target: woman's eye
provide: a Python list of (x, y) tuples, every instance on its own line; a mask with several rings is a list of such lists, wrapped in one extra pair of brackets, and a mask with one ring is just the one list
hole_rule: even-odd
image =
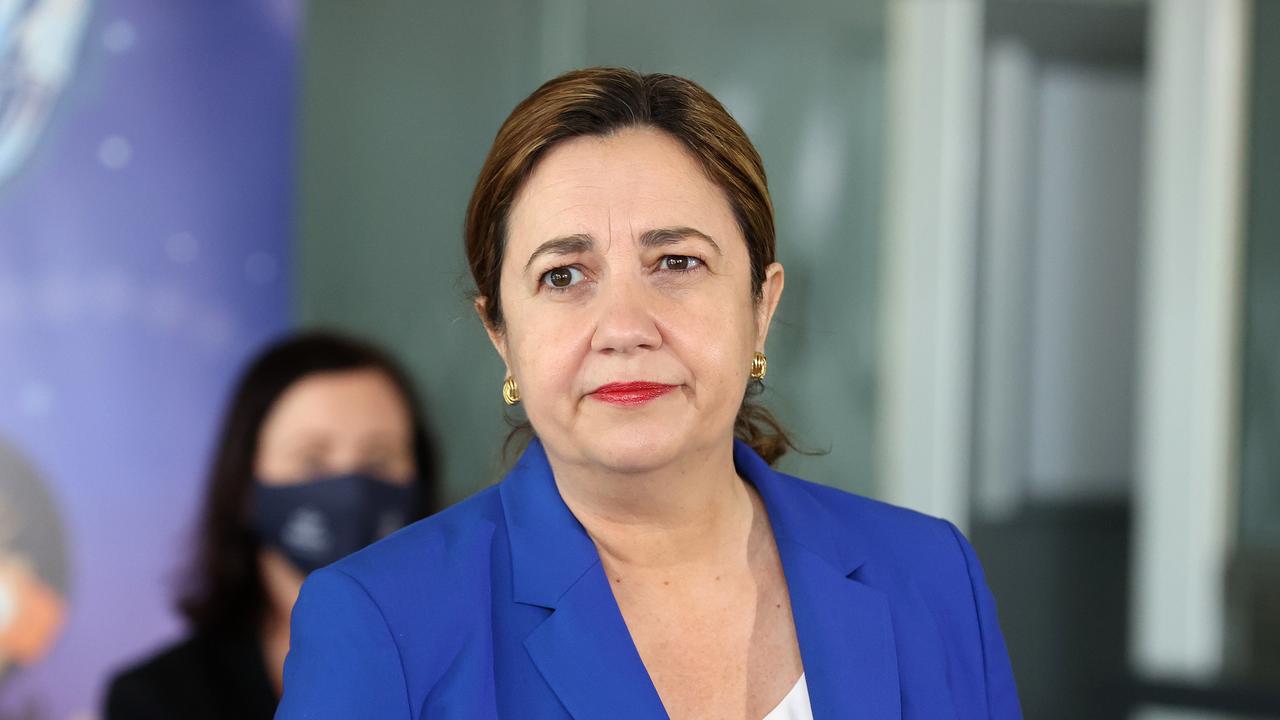
[(575, 267), (558, 267), (550, 270), (543, 274), (542, 279), (542, 284), (552, 289), (566, 289), (576, 284), (582, 280), (584, 276), (581, 270)]
[(363, 472), (378, 477), (388, 477), (391, 473), (392, 465), (389, 461), (383, 460), (377, 460), (375, 461), (367, 461), (362, 464), (361, 468)]
[(307, 457), (302, 459), (301, 466), (306, 475), (313, 477), (318, 477), (328, 474), (328, 469), (326, 461), (323, 457), (315, 456), (313, 457)]
[(662, 258), (660, 262), (660, 269), (681, 272), (691, 270), (700, 266), (702, 261), (700, 259), (690, 256), (669, 255)]

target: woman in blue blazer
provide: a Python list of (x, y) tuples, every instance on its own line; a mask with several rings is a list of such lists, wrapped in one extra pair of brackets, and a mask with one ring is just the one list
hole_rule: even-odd
[(768, 370), (764, 342), (784, 285), (763, 164), (742, 129), (707, 91), (682, 78), (599, 67), (561, 75), (524, 100), (501, 127), (467, 209), (466, 240), (479, 314), (507, 370), (502, 397), (525, 410), (535, 437), (502, 483), (309, 576), (295, 609), (280, 718), (714, 718), (788, 720), (811, 718), (1018, 718), (1020, 712), (1006, 651), (980, 565), (965, 538), (949, 523), (783, 475), (770, 467), (791, 443), (774, 419), (752, 400)]

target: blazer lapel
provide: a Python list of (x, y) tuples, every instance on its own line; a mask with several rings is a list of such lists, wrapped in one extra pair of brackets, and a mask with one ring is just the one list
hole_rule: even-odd
[(582, 719), (615, 718), (620, 720), (666, 718), (667, 714), (636, 649), (613, 596), (601, 564), (596, 562), (561, 599), (553, 613), (524, 642), (539, 670), (573, 717)]
[(550, 609), (552, 613), (526, 637), (524, 645), (536, 667), (571, 716), (583, 720), (598, 718), (643, 719), (668, 717), (631, 638), (606, 577), (594, 544), (560, 497), (540, 442), (534, 440), (499, 489), (511, 541), (514, 602)]
[(793, 541), (780, 541), (779, 548), (788, 584), (797, 634), (814, 716), (820, 718), (855, 716), (870, 719), (900, 718), (900, 696), (896, 654), (889, 610), (884, 596), (879, 592), (832, 570), (828, 563)]
[(900, 692), (896, 647), (887, 599), (881, 592), (855, 579), (866, 558), (855, 539), (798, 481), (775, 472), (745, 444), (735, 441), (735, 462), (738, 472), (753, 483), (766, 505), (786, 577), (814, 717), (854, 717), (879, 720), (901, 717)]
[[(535, 439), (500, 488), (511, 543), (514, 601), (552, 611), (526, 638), (524, 644), (537, 668), (569, 713), (580, 720), (607, 717), (622, 720), (667, 717), (619, 610), (593, 543), (560, 497), (541, 445)], [(786, 577), (813, 713), (818, 718), (854, 716), (873, 720), (901, 718), (900, 693), (895, 640), (887, 600), (881, 592), (856, 579), (866, 559), (854, 536), (798, 481), (775, 472), (746, 445), (735, 440), (734, 459), (737, 471), (757, 488), (768, 511)]]

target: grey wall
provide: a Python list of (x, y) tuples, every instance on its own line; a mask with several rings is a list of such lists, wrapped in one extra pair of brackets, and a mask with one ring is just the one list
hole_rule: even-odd
[(777, 209), (780, 259), (787, 268), (787, 288), (769, 345), (771, 389), (763, 396), (806, 446), (831, 451), (827, 456), (784, 458), (783, 469), (850, 489), (870, 491), (875, 345), (875, 304), (884, 100), (884, 1), (807, 0), (782, 6), (758, 1), (674, 2), (476, 0), (468, 3), (424, 3), (405, 0), (353, 3), (325, 0), (310, 4), (304, 83), (297, 313), (303, 322), (353, 329), (395, 349), (416, 375), (444, 446), (449, 495), (456, 499), (497, 478), (502, 466), (498, 451), (505, 429), (499, 392), (502, 369), (464, 297), (470, 287), (462, 254), (461, 223), (471, 185), (497, 128), (515, 103), (552, 74), (578, 65), (615, 64), (688, 75), (720, 97), (745, 127), (764, 156)]
[(1247, 547), (1265, 548), (1280, 555), (1280, 202), (1280, 95), (1275, 91), (1280, 85), (1280, 2), (1256, 2), (1254, 8), (1253, 63), (1251, 69), (1248, 194), (1246, 223), (1244, 327), (1240, 520), (1241, 544)]
[(535, 39), (526, 30), (536, 19), (529, 4), (515, 0), (487, 0), (470, 3), (425, 3), (408, 0), (352, 3), (333, 0), (309, 5), (302, 104), (300, 227), (297, 250), (297, 306), (300, 322), (351, 329), (385, 344), (403, 358), (419, 381), (446, 454), (450, 495), (456, 497), (484, 484), (497, 470), (501, 368), (464, 298), (461, 227), (468, 191), (494, 133), (509, 109), (537, 80)]

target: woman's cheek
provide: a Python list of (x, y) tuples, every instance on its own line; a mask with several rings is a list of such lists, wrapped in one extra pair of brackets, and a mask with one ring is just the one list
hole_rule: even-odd
[(590, 347), (583, 342), (583, 324), (568, 323), (551, 326), (532, 325), (522, 339), (519, 354), (520, 367), (525, 383), (544, 391), (561, 394), (571, 388), (585, 347)]

